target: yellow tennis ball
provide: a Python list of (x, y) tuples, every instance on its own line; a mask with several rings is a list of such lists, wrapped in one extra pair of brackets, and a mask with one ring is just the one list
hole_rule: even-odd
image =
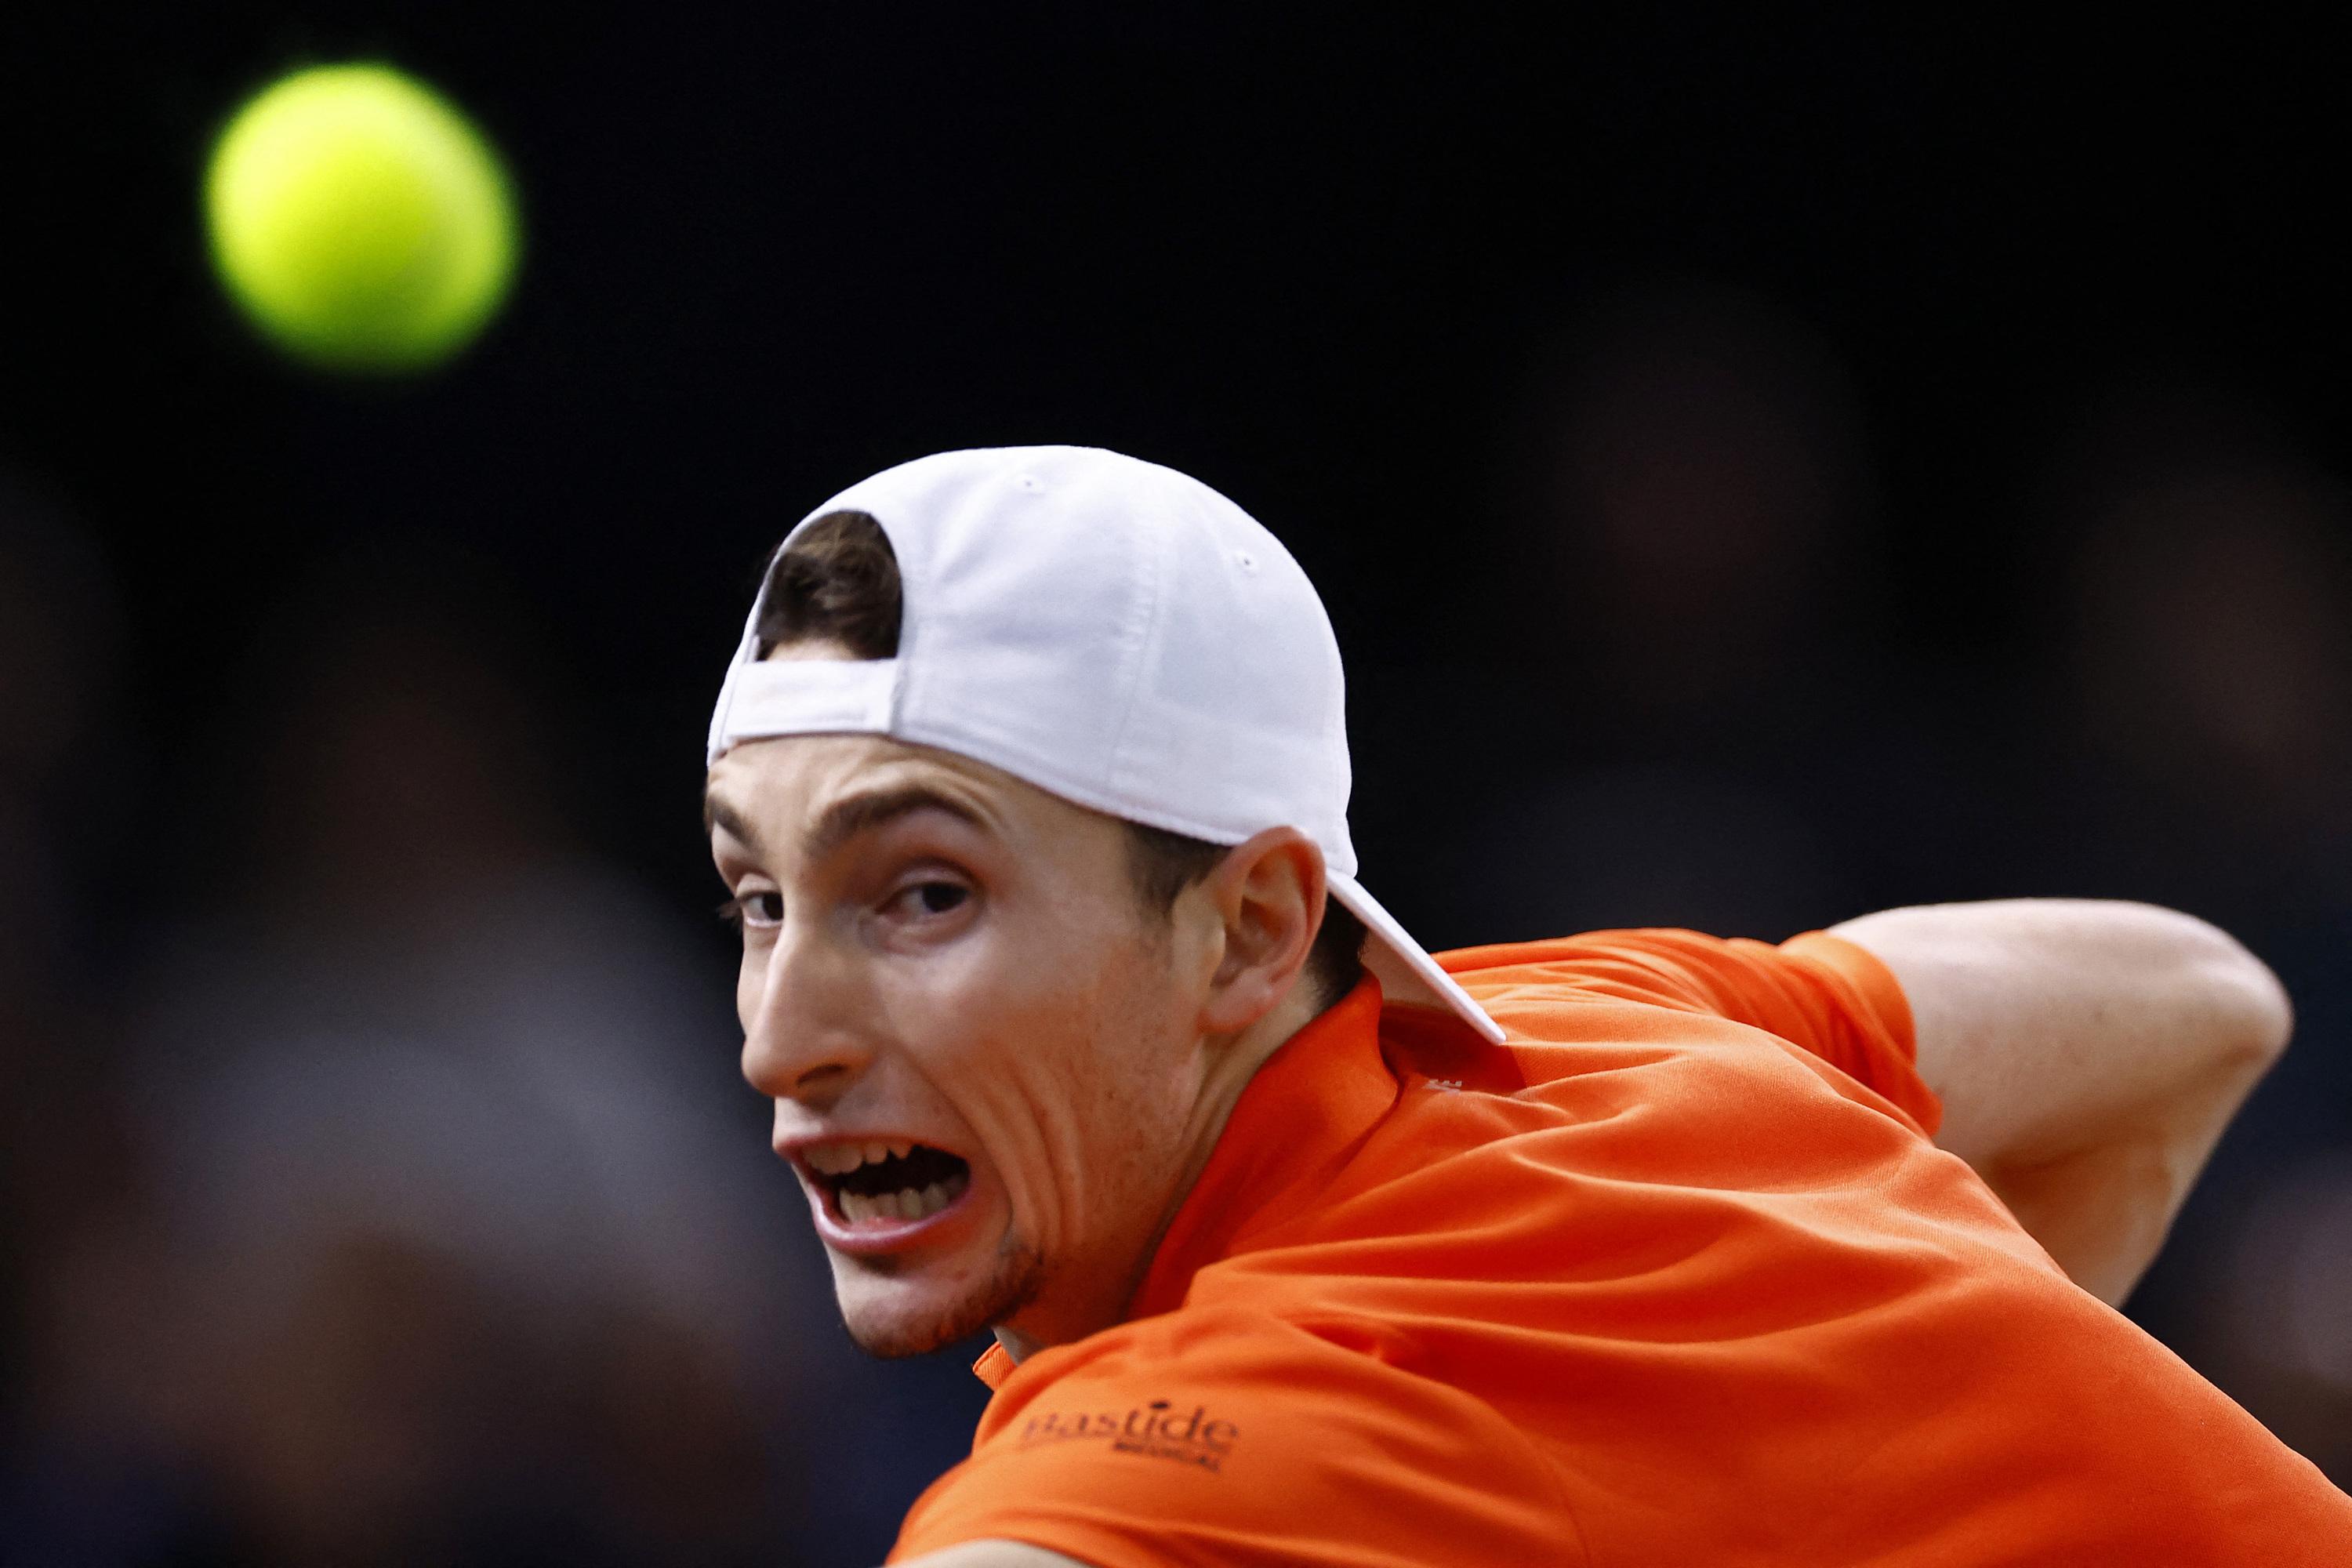
[(397, 372), (426, 368), (457, 352), (477, 334), (502, 302), (514, 269), (519, 241), (509, 183), (494, 151), (459, 110), (425, 85), (384, 65), (359, 64), (300, 69), (259, 92), (229, 121), (213, 150), (204, 190), (214, 263), (230, 293), (266, 335), (290, 353), (320, 366), (341, 371)]

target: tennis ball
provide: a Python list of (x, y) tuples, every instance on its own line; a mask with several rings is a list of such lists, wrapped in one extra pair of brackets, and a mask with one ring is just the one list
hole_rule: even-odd
[(232, 117), (213, 149), (203, 193), (213, 258), (226, 288), (266, 336), (299, 358), (338, 371), (392, 373), (425, 369), (453, 355), (476, 335), (501, 303), (514, 270), (518, 241), (509, 183), (493, 150), (460, 111), (427, 87), (386, 65), (353, 64), (297, 70), (258, 93)]

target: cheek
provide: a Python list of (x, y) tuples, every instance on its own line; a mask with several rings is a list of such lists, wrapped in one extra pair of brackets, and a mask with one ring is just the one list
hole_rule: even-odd
[(1097, 953), (1090, 983), (1038, 997), (1027, 1015), (1030, 1026), (1007, 1055), (1006, 1088), (1017, 1088), (1020, 1105), (1005, 1107), (1023, 1148), (1028, 1181), (1049, 1188), (1062, 1224), (1084, 1232), (1125, 1223), (1128, 1208), (1158, 1201), (1195, 1095), (1194, 1062), (1176, 1017), (1177, 1004), (1148, 953)]
[(1130, 905), (1079, 894), (1011, 909), (971, 941), (918, 963), (893, 963), (877, 994), (888, 1035), (903, 1046), (917, 1074), (968, 1128), (1012, 1203), (1011, 1221), (1025, 1240), (1055, 1254), (1126, 1225), (1161, 1194), (1196, 1095), (1197, 1060), (1181, 1026), (1190, 1016), (1171, 974), (1171, 955), (1137, 931)]

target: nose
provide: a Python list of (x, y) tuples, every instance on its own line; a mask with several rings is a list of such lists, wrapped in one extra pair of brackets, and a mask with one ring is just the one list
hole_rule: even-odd
[(792, 933), (788, 928), (757, 965), (748, 956), (738, 988), (745, 1036), (741, 1059), (742, 1075), (752, 1087), (774, 1100), (790, 1100), (817, 1110), (827, 1109), (854, 1085), (872, 1058), (866, 1026), (876, 1014), (846, 962), (818, 937)]

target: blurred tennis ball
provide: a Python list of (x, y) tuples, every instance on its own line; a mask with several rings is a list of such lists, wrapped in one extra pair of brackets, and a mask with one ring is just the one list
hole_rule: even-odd
[(297, 70), (258, 93), (230, 120), (213, 150), (204, 190), (213, 258), (226, 287), (260, 330), (285, 350), (317, 365), (339, 371), (388, 373), (425, 369), (451, 356), (476, 336), (504, 300), (514, 268), (519, 238), (509, 181), (494, 151), (459, 110), (424, 84), (385, 65), (356, 64)]

